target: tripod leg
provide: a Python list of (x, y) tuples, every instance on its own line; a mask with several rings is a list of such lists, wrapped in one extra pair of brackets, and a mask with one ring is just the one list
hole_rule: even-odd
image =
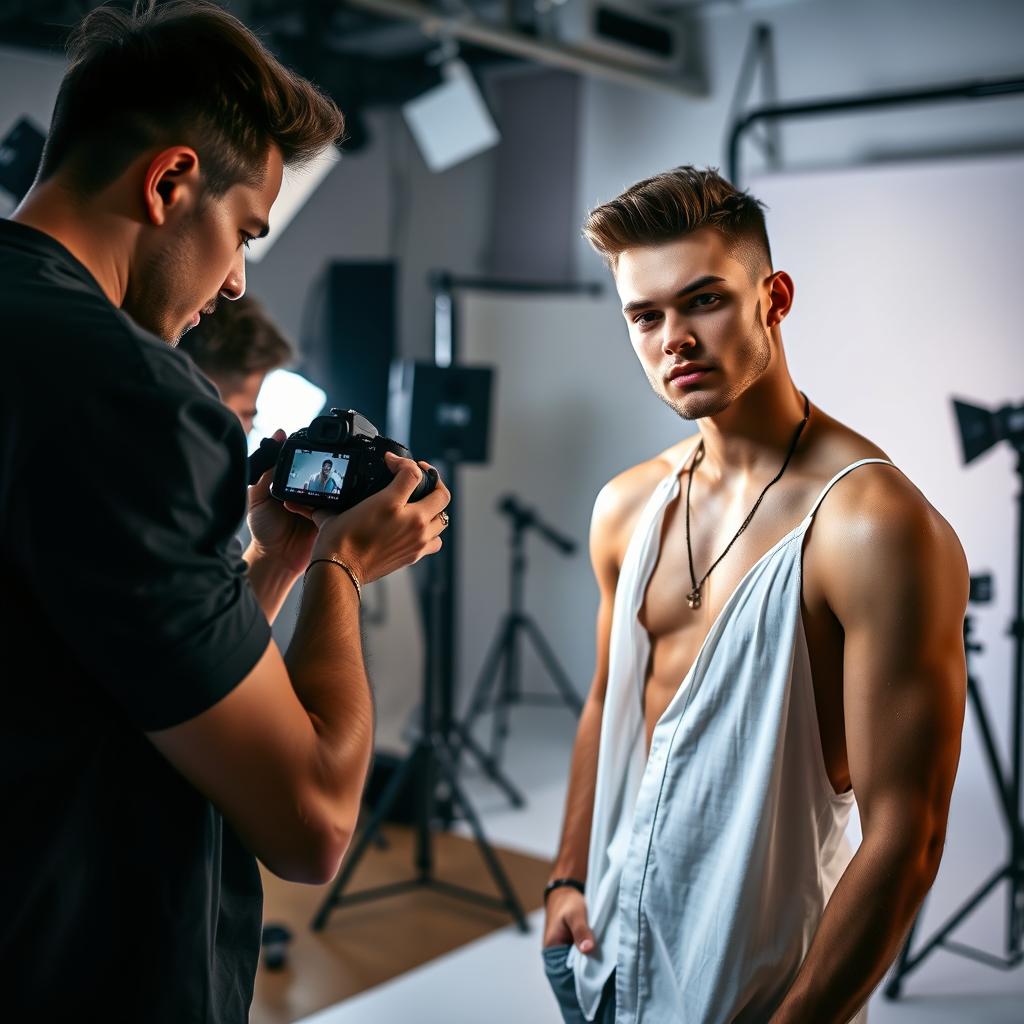
[(503, 647), (502, 679), (492, 722), (491, 757), (496, 764), (500, 764), (503, 752), (504, 741), (509, 731), (509, 706), (518, 700), (517, 688), (519, 671), (519, 660), (516, 630), (518, 616), (510, 614), (506, 621), (506, 632)]
[(578, 717), (582, 711), (582, 702), (575, 688), (562, 668), (550, 645), (537, 625), (530, 617), (523, 616), (520, 621), (532, 640), (539, 655), (564, 702)]
[(900, 978), (910, 973), (937, 947), (943, 944), (945, 939), (982, 901), (994, 887), (1008, 875), (1009, 866), (1003, 866), (987, 879), (965, 903), (952, 914), (915, 955), (906, 957), (901, 964)]
[(526, 933), (529, 929), (522, 907), (506, 874), (485, 835), (479, 818), (457, 780), (451, 759), (447, 751), (438, 745), (435, 752), (441, 773), (446, 780), (451, 790), (453, 801), (460, 809), (464, 820), (469, 824), (478, 847), (496, 884), (504, 899), (506, 906), (514, 918), (520, 931)]
[(360, 834), (329, 894), (320, 907), (312, 921), (311, 928), (315, 931), (322, 930), (332, 909), (339, 903), (344, 889), (374, 837), (393, 806), (400, 792), (411, 776), (413, 768), (421, 758), (421, 746), (418, 744), (395, 773), (382, 794), (372, 815)]
[(486, 774), (497, 786), (503, 790), (513, 806), (518, 808), (524, 806), (526, 801), (522, 795), (504, 775), (497, 764), (466, 730), (462, 723), (453, 723), (452, 727), (460, 741), (459, 750), (466, 749), (475, 756)]
[(496, 632), (473, 687), (473, 696), (468, 710), (463, 720), (463, 724), (467, 732), (471, 731), (477, 719), (486, 709), (493, 685), (497, 677), (497, 672), (506, 648), (508, 627), (506, 614), (506, 621), (502, 623)]
[(1009, 827), (1011, 827), (1016, 814), (1013, 809), (1011, 795), (1008, 791), (1000, 757), (994, 741), (986, 709), (980, 689), (973, 677), (968, 675), (968, 695), (975, 712), (983, 745), (991, 771)]
[(424, 752), (420, 758), (416, 773), (416, 784), (418, 788), (417, 809), (416, 864), (419, 880), (423, 882), (430, 879), (433, 867), (432, 846), (432, 822), (435, 806), (436, 775), (431, 758)]
[(897, 962), (884, 989), (885, 998), (891, 1001), (898, 999), (901, 994), (903, 977), (911, 952), (914, 936), (924, 912), (924, 902), (922, 902), (915, 917), (902, 948)]

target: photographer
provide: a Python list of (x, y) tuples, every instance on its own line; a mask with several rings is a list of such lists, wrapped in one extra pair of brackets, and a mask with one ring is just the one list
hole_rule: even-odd
[[(234, 537), (243, 515), (247, 466), (240, 422), (174, 343), (218, 301), (237, 299), (244, 292), (244, 241), (264, 233), (285, 167), (309, 158), (340, 136), (342, 116), (313, 86), (284, 69), (239, 22), (211, 3), (187, 0), (132, 15), (106, 6), (90, 14), (74, 34), (38, 180), (10, 221), (0, 221), (0, 311), (6, 370), (0, 381), (0, 558), (4, 578), (0, 628), (7, 664), (0, 758), (7, 847), (0, 889), (6, 1016), (13, 1020), (240, 1022), (247, 1019), (260, 942), (261, 892), (255, 856), (283, 878), (320, 883), (334, 875), (354, 828), (372, 743), (372, 704), (360, 648), (358, 587), (439, 550), (449, 493), (441, 486), (418, 503), (406, 503), (423, 474), (413, 461), (388, 457), (392, 484), (345, 513), (295, 515), (269, 496), (270, 472), (250, 492), (251, 544), (243, 559)], [(293, 641), (282, 659), (267, 624), (304, 571), (303, 601)], [(39, 469), (56, 458), (77, 484), (73, 497), (38, 486)]]

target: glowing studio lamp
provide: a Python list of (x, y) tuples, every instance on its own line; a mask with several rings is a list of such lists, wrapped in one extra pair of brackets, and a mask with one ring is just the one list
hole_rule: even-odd
[(299, 374), (288, 370), (278, 369), (268, 374), (259, 393), (253, 427), (248, 436), (248, 448), (250, 455), (258, 448), (262, 438), (271, 436), (276, 429), (283, 429), (289, 434), (308, 425), (313, 418), (318, 415), (325, 405), (327, 393)]

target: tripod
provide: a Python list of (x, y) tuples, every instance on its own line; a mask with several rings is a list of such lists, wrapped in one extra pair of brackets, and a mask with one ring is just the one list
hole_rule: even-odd
[[(516, 704), (565, 705), (578, 717), (583, 703), (536, 622), (522, 609), (527, 565), (525, 535), (531, 528), (563, 554), (571, 555), (577, 544), (541, 521), (534, 511), (521, 505), (513, 495), (507, 495), (497, 504), (497, 510), (509, 520), (511, 530), (509, 544), (509, 589), (508, 608), (500, 622), (477, 679), (466, 718), (457, 728), (461, 738), (469, 737), (473, 726), (479, 716), (491, 707), (494, 711), (490, 757), (495, 767), (500, 764), (504, 743), (509, 731), (509, 709)], [(520, 640), (523, 636), (531, 642), (555, 687), (556, 694), (523, 693), (520, 680), (521, 666)], [(514, 806), (523, 806), (523, 798), (516, 793), (510, 797)], [(502, 775), (500, 783), (507, 793), (513, 788)]]
[[(968, 695), (977, 720), (985, 753), (997, 792), (999, 806), (1008, 831), (1008, 859), (945, 922), (913, 955), (912, 946), (923, 908), (918, 913), (884, 993), (888, 999), (900, 998), (904, 978), (938, 947), (993, 967), (1009, 970), (1024, 962), (1024, 823), (1021, 818), (1022, 773), (1024, 756), (1024, 443), (1017, 443), (1017, 470), (1019, 485), (1017, 500), (1016, 593), (1015, 616), (1009, 629), (1014, 641), (1013, 705), (1012, 718), (1012, 764), (1007, 772), (994, 742), (990, 721), (977, 680), (968, 671)], [(1004, 881), (1007, 885), (1007, 924), (1004, 956), (998, 956), (949, 939), (954, 929), (975, 910), (991, 891)], [(964, 624), (965, 646), (968, 656), (980, 651), (982, 646), (970, 639), (972, 624), (968, 615)]]
[[(441, 669), (442, 654), (440, 641), (446, 575), (438, 555), (429, 564), (427, 599), (428, 640), (419, 736), (412, 750), (393, 775), (346, 860), (344, 867), (310, 925), (314, 931), (321, 931), (334, 908), (385, 897), (425, 887), (493, 909), (504, 910), (511, 914), (521, 932), (528, 931), (525, 915), (511, 884), (484, 832), (480, 819), (458, 781), (455, 766), (455, 756), (435, 714), (435, 695), (444, 681)], [(414, 782), (416, 797), (416, 876), (411, 879), (349, 894), (345, 890), (357, 866), (389, 814), (399, 795), (410, 782)], [(496, 898), (434, 877), (433, 832), (439, 782), (446, 787), (450, 804), (468, 824), (487, 867), (502, 897)], [(482, 762), (486, 770), (490, 765), (490, 759), (483, 755)], [(481, 752), (472, 744), (465, 744), (479, 756)]]

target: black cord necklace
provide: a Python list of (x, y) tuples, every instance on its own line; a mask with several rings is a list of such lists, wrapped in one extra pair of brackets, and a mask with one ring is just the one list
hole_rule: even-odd
[(800, 392), (804, 399), (804, 416), (797, 428), (782, 466), (778, 473), (764, 488), (741, 525), (722, 553), (713, 563), (701, 579), (697, 582), (694, 569), (690, 533), (690, 497), (692, 481), (695, 470), (704, 457), (705, 451), (703, 438), (699, 443), (695, 450), (689, 473), (686, 492), (686, 541), (692, 589), (686, 597), (689, 608), (695, 610), (701, 608), (701, 590), (705, 582), (752, 520), (768, 489), (778, 481), (785, 471), (795, 451), (804, 428), (808, 421), (810, 413), (810, 405), (806, 394)]

